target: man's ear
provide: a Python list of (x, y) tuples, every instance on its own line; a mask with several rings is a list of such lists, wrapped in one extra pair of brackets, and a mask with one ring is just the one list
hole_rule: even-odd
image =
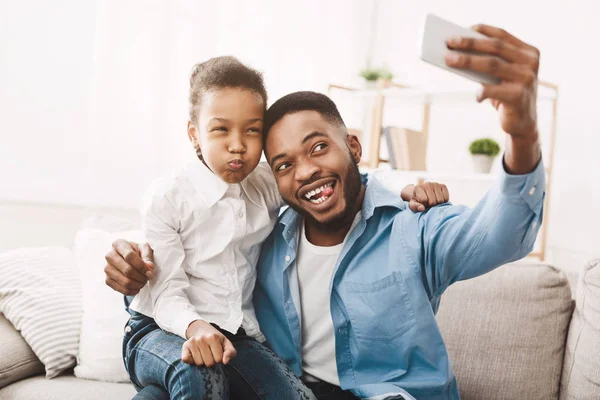
[(359, 164), (361, 160), (362, 154), (362, 146), (357, 136), (352, 134), (348, 134), (346, 138), (346, 142), (356, 164)]

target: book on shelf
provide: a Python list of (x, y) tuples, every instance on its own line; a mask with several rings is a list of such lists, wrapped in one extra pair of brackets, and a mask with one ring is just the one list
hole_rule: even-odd
[(391, 168), (401, 170), (413, 170), (422, 171), (426, 170), (426, 162), (427, 144), (425, 135), (421, 132), (399, 127), (387, 126), (382, 128), (382, 134), (386, 142), (389, 157), (389, 161)]

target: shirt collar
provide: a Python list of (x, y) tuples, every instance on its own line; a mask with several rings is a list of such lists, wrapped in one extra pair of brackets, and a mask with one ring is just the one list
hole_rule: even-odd
[(386, 207), (392, 207), (401, 210), (406, 209), (406, 203), (401, 198), (400, 193), (394, 193), (387, 188), (375, 177), (371, 175), (368, 180), (362, 208), (362, 212), (365, 219), (367, 220), (372, 217), (377, 208)]
[[(366, 185), (366, 189), (362, 207), (362, 217), (366, 220), (372, 217), (376, 209), (382, 207), (393, 207), (402, 210), (406, 209), (406, 203), (401, 199), (400, 194), (393, 193), (388, 189), (376, 178), (371, 175), (361, 175), (362, 182)], [(283, 232), (284, 239), (289, 242), (298, 232), (298, 223), (302, 220), (300, 215), (290, 207), (281, 214), (279, 222), (284, 227)]]
[(208, 206), (211, 207), (225, 195), (230, 185), (223, 181), (211, 171), (208, 168), (204, 163), (196, 161), (187, 165), (184, 170), (185, 173), (189, 178), (196, 191), (196, 195)]
[(248, 199), (258, 207), (263, 208), (261, 199), (262, 197), (260, 190), (255, 185), (256, 182), (254, 178), (254, 170), (238, 185), (246, 197)]

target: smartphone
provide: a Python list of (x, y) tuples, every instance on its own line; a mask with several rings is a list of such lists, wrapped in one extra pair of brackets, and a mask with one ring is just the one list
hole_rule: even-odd
[(483, 84), (498, 84), (502, 81), (498, 78), (489, 74), (449, 67), (445, 61), (445, 55), (451, 51), (455, 51), (460, 53), (475, 54), (479, 53), (453, 50), (448, 50), (445, 40), (456, 37), (488, 38), (488, 37), (471, 29), (462, 27), (429, 13), (425, 18), (420, 37), (420, 43), (419, 47), (420, 57), (423, 61), (455, 73), (464, 77)]

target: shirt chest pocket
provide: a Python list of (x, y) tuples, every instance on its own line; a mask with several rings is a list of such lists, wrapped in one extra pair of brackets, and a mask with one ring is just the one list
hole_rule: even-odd
[(405, 282), (400, 272), (395, 272), (385, 277), (370, 283), (345, 281), (345, 304), (348, 311), (354, 334), (358, 339), (374, 341), (388, 341), (398, 338), (413, 327), (416, 323), (414, 311), (412, 307)]

